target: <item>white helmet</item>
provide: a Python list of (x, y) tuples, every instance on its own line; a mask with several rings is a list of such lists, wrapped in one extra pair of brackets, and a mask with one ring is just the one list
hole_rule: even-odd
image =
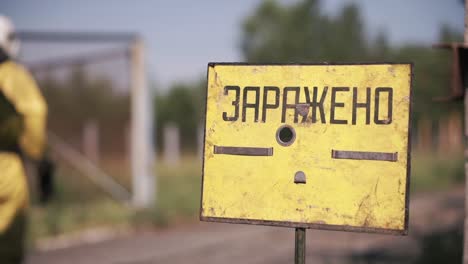
[(19, 41), (17, 38), (14, 27), (12, 23), (8, 17), (1, 15), (0, 16), (0, 46), (4, 51), (10, 58), (15, 58), (17, 55), (19, 51)]

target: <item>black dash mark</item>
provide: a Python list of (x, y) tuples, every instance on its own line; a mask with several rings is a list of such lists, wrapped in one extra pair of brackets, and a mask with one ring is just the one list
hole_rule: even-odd
[(352, 151), (332, 150), (332, 158), (337, 159), (343, 159), (364, 160), (376, 160), (385, 161), (396, 162), (398, 159), (398, 152), (391, 153), (381, 152), (374, 152)]
[(252, 147), (241, 147), (221, 146), (214, 146), (214, 154), (238, 155), (251, 156), (273, 156), (273, 149), (272, 147), (268, 148)]

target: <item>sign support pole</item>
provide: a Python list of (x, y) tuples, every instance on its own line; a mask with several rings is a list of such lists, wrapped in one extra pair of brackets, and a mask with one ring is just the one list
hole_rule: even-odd
[[(465, 209), (464, 232), (464, 240), (463, 261), (464, 264), (468, 264), (468, 221), (467, 217), (468, 201), (468, 193), (466, 193), (468, 190), (468, 121), (468, 87), (465, 87), (464, 106), (465, 127), (464, 131), (465, 139), (465, 151), (464, 149), (465, 162), (464, 166), (465, 168)], [(464, 42), (465, 46), (468, 42), (468, 2), (465, 1), (465, 19)]]
[(306, 238), (306, 229), (304, 228), (296, 228), (295, 231), (295, 264), (305, 264)]

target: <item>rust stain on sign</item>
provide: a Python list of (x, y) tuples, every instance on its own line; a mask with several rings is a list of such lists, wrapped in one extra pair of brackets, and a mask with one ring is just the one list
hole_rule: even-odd
[(273, 225), (367, 232), (403, 234), (407, 233), (408, 207), (409, 137), (411, 72), (411, 64), (292, 65), (269, 65), (225, 64), (208, 64), (208, 78), (202, 195), (200, 216), (202, 220), (223, 222)]

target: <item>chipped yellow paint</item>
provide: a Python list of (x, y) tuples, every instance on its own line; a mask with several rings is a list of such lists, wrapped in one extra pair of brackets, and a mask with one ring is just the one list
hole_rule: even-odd
[[(398, 233), (406, 233), (407, 187), (409, 162), (408, 147), (411, 75), (411, 64), (317, 65), (271, 65), (209, 64), (208, 69), (208, 79), (201, 214), (201, 220), (295, 226), (343, 230), (382, 232), (389, 230)], [(337, 159), (332, 157), (332, 150), (396, 153), (398, 161)], [(218, 154), (213, 153), (216, 146), (273, 148), (272, 156), (257, 156)], [(296, 139), (290, 146), (283, 146), (278, 143), (276, 136), (278, 128), (286, 124), (295, 129)], [(285, 87), (299, 87), (299, 102), (305, 111), (298, 108), (298, 118), (295, 122), (295, 92), (288, 92), (284, 102)], [(266, 93), (267, 105), (276, 106), (263, 111), (265, 86), (279, 87), (279, 97), (271, 90)], [(315, 107), (316, 121), (312, 121), (314, 102), (318, 103), (326, 88), (323, 106), (324, 120), (320, 115), (320, 107)], [(306, 184), (294, 184), (294, 176), (297, 171), (303, 171), (306, 176)], [(353, 125), (353, 92), (357, 95), (356, 119)], [(367, 99), (367, 88), (370, 89), (369, 109), (363, 106)], [(285, 102), (290, 107), (285, 109), (285, 119), (282, 123), (282, 114)], [(236, 91), (234, 87), (239, 87), (239, 99), (236, 103)], [(248, 107), (243, 111), (245, 93)], [(245, 87), (257, 87), (249, 91), (245, 92)], [(308, 91), (310, 104), (305, 104)], [(258, 103), (258, 115), (255, 108), (254, 103)], [(379, 108), (376, 118), (376, 110), (376, 100)], [(369, 111), (369, 124), (365, 118)], [(336, 113), (331, 118), (331, 108)], [(377, 87), (385, 88), (378, 93)], [(392, 109), (390, 114), (389, 101)]]

